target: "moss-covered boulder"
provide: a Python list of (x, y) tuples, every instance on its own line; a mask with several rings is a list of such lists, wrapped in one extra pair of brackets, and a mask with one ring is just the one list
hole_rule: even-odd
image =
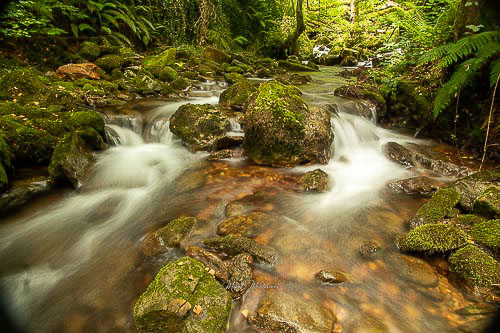
[(155, 278), (138, 300), (134, 307), (133, 316), (137, 329), (143, 332), (158, 333), (203, 333), (207, 332), (220, 333), (225, 331), (231, 308), (231, 294), (208, 273), (202, 263), (189, 257), (183, 257), (164, 266), (158, 273)]
[(104, 70), (109, 73), (111, 73), (113, 69), (117, 68), (121, 69), (124, 65), (125, 61), (123, 57), (117, 54), (108, 54), (101, 57), (95, 61), (95, 64)]
[(79, 186), (82, 179), (83, 179), (94, 159), (93, 150), (99, 150), (104, 148), (104, 143), (100, 134), (92, 128), (85, 127), (66, 134), (56, 148), (52, 157), (48, 170), (52, 181), (56, 184), (64, 184), (68, 183), (74, 186), (75, 188)]
[(246, 80), (238, 80), (238, 81), (222, 92), (219, 100), (219, 104), (224, 107), (229, 107), (236, 110), (241, 110), (244, 106), (252, 93), (256, 91), (257, 89), (250, 81)]
[(183, 77), (177, 79), (172, 82), (171, 83), (172, 88), (176, 89), (177, 90), (183, 90), (189, 87), (189, 80)]
[(99, 56), (101, 52), (99, 46), (95, 43), (88, 41), (84, 41), (80, 46), (78, 52), (83, 58), (88, 60), (91, 61), (95, 61)]
[(170, 118), (170, 129), (172, 133), (178, 136), (189, 149), (193, 151), (206, 150), (210, 150), (214, 148), (218, 139), (223, 137), (229, 125), (229, 119), (220, 110), (209, 104), (198, 105), (192, 104), (185, 104), (178, 109)]
[(438, 191), (422, 206), (418, 210), (411, 220), (409, 222), (411, 228), (414, 229), (425, 224), (432, 224), (437, 222), (447, 216), (447, 215), (458, 203), (460, 198), (460, 194), (452, 188), (443, 188)]
[(283, 60), (279, 60), (281, 61), (278, 61), (278, 66), (285, 69), (292, 71), (302, 71), (309, 72), (318, 71), (317, 69), (313, 68), (310, 66), (306, 65), (296, 62), (287, 61)]
[(165, 226), (148, 236), (144, 242), (143, 251), (145, 255), (152, 256), (162, 252), (171, 247), (178, 247), (181, 243), (193, 230), (196, 226), (200, 226), (203, 222), (194, 217), (186, 217), (182, 218), (178, 218), (171, 221)]
[(226, 73), (224, 76), (225, 81), (230, 85), (234, 84), (239, 81), (242, 80), (247, 80), (244, 76), (238, 73)]
[(473, 286), (485, 287), (500, 282), (500, 268), (498, 262), (491, 256), (476, 246), (472, 245), (468, 245), (456, 251), (456, 252), (449, 257), (450, 269), (460, 277)]
[(146, 58), (143, 62), (143, 66), (146, 70), (150, 71), (153, 75), (161, 80), (168, 81), (173, 81), (178, 78), (178, 74), (170, 65), (175, 64), (176, 54), (176, 48), (170, 48), (155, 56), (151, 56)]
[(473, 213), (478, 214), (492, 218), (500, 218), (500, 189), (494, 187), (489, 188), (478, 197), (475, 199), (473, 206)]
[(245, 133), (244, 146), (246, 154), (256, 163), (280, 166), (292, 166), (307, 163), (327, 163), (331, 154), (330, 148), (333, 138), (330, 122), (330, 115), (325, 111), (318, 108), (309, 108), (301, 97), (298, 88), (271, 81), (261, 85), (256, 92), (252, 94), (247, 105), (245, 116)]
[(488, 219), (482, 216), (474, 214), (459, 214), (456, 219), (456, 223), (463, 226), (471, 226), (477, 223), (479, 223), (487, 221)]
[(465, 210), (471, 212), (475, 201), (481, 194), (491, 187), (500, 188), (500, 170), (496, 169), (497, 170), (489, 170), (481, 171), (455, 181), (451, 186), (460, 194), (460, 198), (459, 205)]
[(43, 97), (47, 90), (50, 80), (39, 71), (37, 69), (30, 67), (21, 67), (17, 68), (0, 70), (0, 100), (4, 100), (8, 99), (21, 104), (33, 101), (40, 101)]
[(76, 129), (80, 127), (90, 127), (92, 128), (102, 135), (104, 135), (104, 131), (105, 123), (103, 119), (99, 113), (95, 111), (82, 111), (78, 112), (73, 112), (69, 118), (67, 124), (71, 130)]
[(241, 253), (249, 253), (256, 261), (274, 265), (278, 262), (278, 253), (274, 248), (261, 244), (250, 238), (237, 236), (225, 236), (223, 237), (215, 237), (203, 240), (203, 244), (207, 247), (222, 252), (230, 256), (234, 256)]
[(496, 220), (483, 221), (473, 224), (471, 228), (471, 234), (475, 241), (479, 242), (493, 249), (500, 249), (500, 219), (494, 219)]
[(459, 228), (452, 225), (442, 224), (425, 224), (408, 232), (405, 236), (398, 240), (398, 246), (402, 251), (413, 252), (419, 252), (429, 254), (447, 252), (459, 248), (467, 243), (468, 237), (466, 233)]
[(208, 47), (204, 50), (203, 55), (203, 57), (217, 62), (221, 64), (224, 63), (230, 63), (231, 61), (231, 56), (225, 52), (220, 50), (215, 49), (210, 47)]

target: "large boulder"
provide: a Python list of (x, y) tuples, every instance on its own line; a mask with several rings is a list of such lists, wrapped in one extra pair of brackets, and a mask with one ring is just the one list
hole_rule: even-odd
[(92, 63), (82, 63), (78, 64), (70, 64), (64, 65), (59, 67), (56, 72), (55, 77), (59, 79), (75, 80), (80, 79), (100, 79), (99, 67)]
[(159, 333), (176, 333), (180, 332), (199, 333), (206, 332), (221, 333), (225, 331), (231, 308), (231, 294), (209, 274), (202, 263), (189, 257), (184, 257), (168, 264), (161, 269), (147, 289), (140, 297), (134, 307), (133, 315), (136, 327), (142, 332)]
[(279, 289), (276, 290), (270, 289), (265, 292), (258, 305), (256, 312), (248, 318), (251, 324), (264, 332), (294, 332), (310, 333), (314, 332), (321, 333), (329, 333), (333, 331), (333, 327), (336, 321), (335, 316), (327, 309), (322, 306), (317, 300), (304, 298), (300, 293), (286, 291)]
[(151, 56), (146, 58), (143, 62), (143, 66), (146, 70), (150, 71), (153, 75), (161, 80), (172, 81), (177, 80), (178, 76), (177, 72), (169, 66), (175, 63), (176, 57), (176, 48), (170, 48), (155, 56)]
[(247, 105), (245, 116), (245, 134), (244, 147), (247, 155), (256, 163), (277, 166), (285, 166), (289, 167), (306, 163), (327, 163), (331, 154), (330, 148), (333, 138), (329, 114), (324, 110), (317, 108), (309, 108), (301, 97), (298, 88), (271, 81), (261, 85), (255, 93), (251, 96)]
[(212, 150), (215, 146), (218, 140), (223, 137), (229, 125), (229, 119), (220, 110), (209, 104), (198, 105), (192, 104), (185, 104), (178, 109), (170, 118), (170, 129), (172, 133), (178, 136), (189, 149), (193, 151), (208, 150)]
[(240, 79), (225, 90), (220, 94), (219, 104), (224, 107), (229, 107), (236, 110), (241, 110), (244, 106), (251, 94), (257, 90), (255, 86), (249, 81), (245, 79)]
[(398, 246), (401, 250), (411, 252), (421, 252), (429, 254), (440, 252), (447, 252), (458, 248), (468, 243), (468, 235), (461, 229), (453, 225), (441, 224), (426, 224), (412, 230), (398, 241)]

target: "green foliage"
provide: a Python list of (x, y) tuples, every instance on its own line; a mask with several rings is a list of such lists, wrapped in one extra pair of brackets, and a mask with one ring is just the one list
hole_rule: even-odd
[[(439, 90), (435, 98), (433, 112), (435, 118), (448, 107), (458, 92), (472, 83), (474, 78), (479, 74), (481, 69), (490, 62), (490, 60), (500, 54), (500, 30), (495, 30), (467, 36), (454, 43), (449, 43), (435, 48), (426, 53), (421, 60), (421, 64), (425, 64), (434, 61), (438, 61), (437, 66), (441, 68), (446, 68), (462, 60), (449, 79)], [(500, 71), (500, 66), (497, 59), (492, 63), (490, 75), (491, 80), (491, 85), (493, 86)]]

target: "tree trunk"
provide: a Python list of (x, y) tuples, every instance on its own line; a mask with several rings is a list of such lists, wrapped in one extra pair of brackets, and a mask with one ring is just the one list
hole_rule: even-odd
[(296, 27), (294, 31), (287, 39), (284, 44), (284, 50), (290, 49), (292, 55), (298, 55), (298, 50), (297, 41), (301, 34), (305, 31), (306, 27), (304, 22), (303, 9), (303, 0), (297, 0), (296, 11)]

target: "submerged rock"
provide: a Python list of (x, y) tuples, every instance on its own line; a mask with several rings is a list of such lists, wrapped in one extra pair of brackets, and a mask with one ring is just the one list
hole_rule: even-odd
[(300, 92), (296, 87), (284, 85), (273, 81), (261, 85), (255, 93), (250, 97), (245, 114), (245, 135), (244, 146), (246, 154), (256, 163), (277, 166), (292, 166), (307, 163), (327, 163), (330, 157), (330, 148), (333, 138), (329, 114), (324, 110), (317, 108), (309, 108), (300, 96)]
[(500, 190), (494, 187), (490, 187), (479, 196), (475, 199), (473, 206), (473, 213), (481, 215), (486, 216), (490, 218), (500, 218)]
[(214, 270), (214, 276), (225, 285), (229, 282), (230, 274), (227, 265), (223, 262), (221, 258), (214, 253), (199, 247), (195, 246), (191, 246), (186, 249), (186, 255), (193, 258), (198, 260), (205, 264), (208, 268)]
[(374, 257), (380, 253), (381, 251), (381, 246), (378, 242), (374, 241), (365, 241), (360, 245), (359, 250), (360, 252), (363, 257)]
[(35, 197), (50, 190), (50, 185), (47, 177), (36, 177), (31, 179), (25, 180), (21, 182), (16, 182), (6, 191), (0, 195), (0, 213), (5, 213), (19, 207), (23, 205)]
[(261, 212), (254, 212), (247, 215), (243, 215), (229, 218), (225, 220), (218, 224), (217, 229), (217, 234), (224, 236), (226, 235), (241, 236), (252, 238), (257, 236), (261, 232), (268, 226), (273, 223), (277, 222), (278, 218), (270, 214)]
[(475, 241), (479, 242), (491, 248), (496, 250), (500, 248), (500, 219), (493, 220), (485, 221), (478, 222), (472, 225), (471, 230), (471, 234)]
[(313, 299), (304, 299), (301, 294), (280, 290), (267, 290), (259, 302), (256, 312), (249, 317), (249, 320), (252, 325), (266, 332), (282, 332), (321, 333), (331, 333), (336, 320), (335, 316), (318, 302)]
[(457, 204), (460, 198), (460, 194), (452, 188), (443, 188), (438, 191), (422, 206), (418, 210), (411, 220), (409, 221), (410, 227), (413, 229), (425, 224), (430, 224), (435, 223), (447, 216), (450, 212)]
[(238, 299), (242, 297), (248, 289), (252, 286), (253, 282), (253, 266), (254, 262), (252, 256), (246, 253), (242, 253), (235, 256), (231, 261), (229, 265), (229, 270), (230, 278), (227, 285), (227, 289), (232, 293), (234, 299)]
[(397, 254), (392, 254), (387, 257), (388, 262), (399, 275), (400, 278), (420, 286), (427, 287), (435, 287), (438, 283), (438, 276), (434, 269), (428, 263), (421, 259), (409, 256)]
[(136, 327), (143, 332), (161, 333), (196, 332), (202, 333), (209, 332), (224, 332), (231, 308), (231, 294), (208, 273), (202, 263), (192, 258), (185, 257), (168, 264), (161, 269), (147, 289), (140, 297), (134, 307), (133, 315)]
[(224, 107), (229, 107), (235, 110), (242, 110), (245, 105), (251, 94), (258, 89), (249, 81), (240, 79), (225, 90), (220, 94), (219, 104)]
[(195, 227), (200, 225), (204, 222), (194, 217), (185, 217), (183, 218), (178, 218), (171, 221), (168, 224), (157, 231), (149, 235), (144, 242), (143, 251), (145, 255), (152, 256), (164, 251), (169, 247), (178, 247), (185, 238), (188, 237)]
[(462, 178), (449, 185), (453, 188), (460, 194), (460, 199), (459, 203), (461, 207), (470, 212), (473, 210), (474, 201), (490, 187), (494, 187), (500, 189), (500, 170), (487, 170), (485, 171), (481, 171), (467, 177)]
[(398, 240), (398, 246), (402, 251), (409, 252), (421, 252), (429, 254), (447, 252), (458, 248), (468, 243), (468, 235), (462, 230), (452, 225), (442, 224), (427, 224), (416, 228), (407, 233), (405, 236)]
[(257, 261), (273, 265), (277, 264), (278, 258), (278, 253), (274, 248), (258, 243), (250, 238), (237, 236), (225, 236), (223, 237), (217, 237), (206, 239), (202, 243), (207, 247), (222, 252), (230, 256), (234, 256), (241, 253), (249, 253)]
[(348, 332), (355, 333), (389, 333), (390, 330), (384, 323), (370, 315), (364, 315), (361, 317), (356, 319), (350, 328)]
[(308, 172), (301, 176), (299, 178), (297, 182), (298, 190), (304, 192), (314, 191), (317, 192), (326, 192), (328, 185), (328, 174), (320, 169), (317, 169), (312, 171)]
[(59, 67), (56, 72), (55, 77), (59, 79), (75, 80), (80, 79), (93, 79), (97, 80), (100, 79), (99, 67), (92, 63), (82, 63), (78, 64), (72, 64), (64, 65)]
[(210, 150), (214, 148), (218, 140), (223, 137), (229, 125), (229, 119), (220, 110), (209, 104), (198, 105), (192, 104), (185, 104), (178, 109), (170, 118), (170, 129), (172, 133), (180, 137), (185, 145), (192, 151), (206, 150)]
[(335, 284), (342, 283), (347, 281), (347, 278), (344, 273), (338, 271), (322, 270), (315, 274), (315, 278), (318, 282), (328, 284)]
[(430, 178), (422, 176), (418, 176), (389, 183), (387, 186), (393, 191), (397, 193), (402, 193), (412, 195), (416, 195), (429, 196), (438, 189), (433, 183)]
[(491, 256), (476, 246), (472, 245), (468, 245), (456, 251), (456, 252), (449, 257), (450, 269), (453, 272), (472, 286), (486, 287), (499, 282), (500, 280), (500, 267), (497, 261)]

